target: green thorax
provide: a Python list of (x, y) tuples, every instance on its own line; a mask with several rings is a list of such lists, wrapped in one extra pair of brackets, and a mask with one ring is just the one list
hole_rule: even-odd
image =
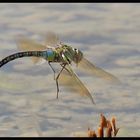
[(83, 53), (79, 50), (67, 45), (63, 45), (60, 47), (56, 48), (57, 52), (61, 55), (63, 54), (66, 59), (71, 63), (73, 60), (73, 62), (78, 64), (81, 60), (83, 57)]

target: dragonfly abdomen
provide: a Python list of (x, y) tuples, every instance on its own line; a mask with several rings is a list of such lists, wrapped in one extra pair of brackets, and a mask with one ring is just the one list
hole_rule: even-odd
[(56, 57), (56, 54), (53, 50), (49, 49), (47, 50), (42, 52), (42, 57), (47, 60), (50, 61), (55, 61)]
[(10, 55), (6, 57), (0, 61), (0, 67), (1, 67), (7, 63), (15, 59), (23, 57), (32, 57), (33, 56), (38, 57), (42, 57), (43, 56), (43, 52), (41, 51), (28, 51), (26, 52), (20, 52)]

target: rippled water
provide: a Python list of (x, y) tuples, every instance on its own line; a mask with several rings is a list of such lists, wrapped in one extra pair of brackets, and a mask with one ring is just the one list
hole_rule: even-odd
[(95, 130), (98, 125), (99, 117), (101, 112), (110, 119), (112, 115), (117, 117), (117, 124), (120, 129), (117, 136), (140, 136), (140, 73), (140, 10), (140, 4), (100, 4), (88, 3), (84, 4), (76, 3), (62, 4), (40, 3), (28, 4), (24, 3), (20, 4), (8, 4), (0, 3), (0, 59), (18, 51), (15, 41), (16, 37), (20, 35), (24, 35), (43, 43), (42, 35), (49, 31), (53, 31), (60, 35), (61, 41), (82, 50), (86, 58), (96, 65), (113, 74), (121, 80), (123, 84), (118, 86), (102, 84), (101, 79), (90, 76), (85, 73), (81, 73), (77, 70), (79, 77), (90, 91), (96, 103), (96, 105), (91, 104), (91, 101), (87, 98), (82, 97), (77, 94), (73, 94), (65, 88), (61, 87), (58, 101), (56, 98), (56, 87), (52, 72), (47, 63), (40, 65), (33, 65), (29, 58), (18, 59), (7, 64), (0, 69), (0, 136), (75, 136), (76, 131), (86, 133), (88, 126)]

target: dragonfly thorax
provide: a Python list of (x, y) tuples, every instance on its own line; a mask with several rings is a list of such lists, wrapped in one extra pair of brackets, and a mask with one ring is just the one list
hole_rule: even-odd
[(70, 46), (64, 45), (62, 46), (63, 50), (63, 53), (65, 57), (66, 57), (69, 62), (73, 61), (74, 63), (78, 64), (81, 60), (83, 58), (83, 54), (79, 49), (73, 48)]

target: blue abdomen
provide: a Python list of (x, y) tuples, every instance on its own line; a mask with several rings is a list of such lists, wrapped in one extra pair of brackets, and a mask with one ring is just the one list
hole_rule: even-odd
[(54, 61), (55, 56), (55, 52), (53, 50), (49, 49), (43, 52), (43, 58), (44, 58), (49, 61)]

